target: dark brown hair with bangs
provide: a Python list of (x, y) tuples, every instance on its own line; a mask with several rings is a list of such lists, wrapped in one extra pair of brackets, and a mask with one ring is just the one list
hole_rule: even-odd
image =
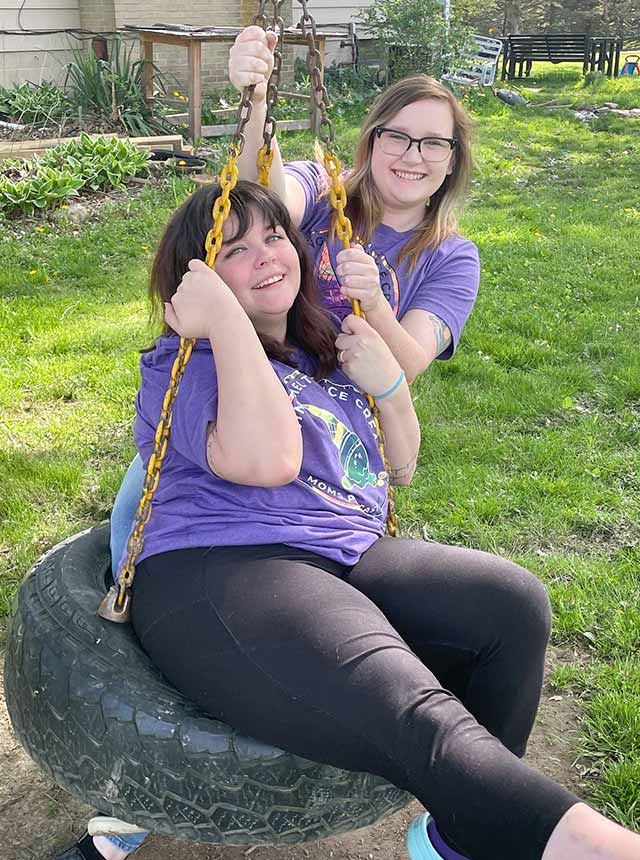
[[(237, 221), (237, 232), (229, 241), (235, 241), (243, 237), (252, 226), (254, 212), (260, 212), (268, 225), (282, 227), (293, 245), (299, 257), (301, 278), (300, 289), (287, 317), (287, 347), (259, 334), (268, 357), (291, 365), (295, 364), (292, 346), (297, 346), (318, 360), (316, 379), (329, 374), (337, 367), (335, 344), (336, 330), (328, 313), (322, 305), (319, 291), (315, 282), (305, 240), (301, 233), (293, 226), (288, 212), (277, 196), (264, 187), (248, 181), (239, 181), (230, 195), (231, 210)], [(164, 322), (164, 303), (170, 301), (188, 268), (191, 259), (205, 259), (205, 240), (212, 223), (213, 203), (222, 191), (218, 183), (200, 187), (174, 213), (161, 240), (153, 263), (149, 290), (152, 304), (152, 320), (162, 323), (163, 334), (177, 334)]]

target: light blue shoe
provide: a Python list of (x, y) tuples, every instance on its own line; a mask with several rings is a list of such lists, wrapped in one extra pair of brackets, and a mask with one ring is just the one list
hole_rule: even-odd
[(431, 816), (425, 812), (414, 819), (411, 823), (407, 832), (406, 843), (409, 860), (443, 860), (442, 856), (437, 852), (430, 839), (427, 830), (427, 826)]
[[(406, 841), (409, 860), (444, 860), (448, 858), (452, 860), (470, 860), (466, 857), (445, 844), (438, 832), (434, 822), (431, 828), (433, 839), (428, 830), (429, 824), (433, 819), (429, 814), (425, 812), (413, 820), (408, 829)], [(434, 839), (438, 840), (434, 846)], [(442, 842), (441, 847), (438, 842)]]

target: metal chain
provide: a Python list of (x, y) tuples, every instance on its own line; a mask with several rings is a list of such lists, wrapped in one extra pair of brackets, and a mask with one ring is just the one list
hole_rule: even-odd
[[(166, 454), (170, 432), (173, 406), (196, 339), (181, 338), (177, 356), (172, 367), (169, 385), (162, 405), (161, 416), (156, 429), (154, 449), (148, 464), (143, 486), (143, 492), (136, 513), (132, 530), (127, 543), (126, 557), (119, 571), (118, 583), (112, 587), (102, 602), (98, 611), (99, 616), (122, 624), (130, 620), (131, 588), (135, 574), (135, 565), (144, 545), (144, 531), (151, 514), (153, 498), (159, 482), (161, 468)], [(221, 193), (214, 203), (212, 212), (213, 224), (205, 239), (206, 262), (213, 270), (217, 255), (222, 245), (222, 228), (229, 215), (231, 206), (229, 197), (238, 180), (238, 170), (237, 163), (245, 144), (244, 131), (251, 115), (253, 86), (244, 89), (240, 102), (238, 123), (228, 150), (228, 161), (220, 176)], [(267, 0), (260, 0), (256, 21), (264, 18), (264, 7)]]
[(258, 182), (266, 187), (269, 183), (269, 175), (273, 160), (274, 154), (271, 148), (272, 141), (276, 130), (276, 121), (273, 114), (279, 95), (279, 89), (283, 58), (282, 48), (284, 43), (285, 29), (282, 13), (283, 0), (272, 0), (273, 10), (272, 28), (278, 35), (278, 41), (274, 50), (274, 63), (272, 73), (268, 83), (265, 122), (263, 132), (263, 144), (258, 154)]
[[(307, 67), (310, 74), (312, 86), (312, 98), (321, 117), (318, 135), (325, 147), (324, 166), (331, 180), (330, 197), (331, 203), (337, 213), (336, 234), (341, 241), (345, 250), (349, 248), (353, 232), (350, 220), (345, 213), (347, 199), (342, 178), (342, 163), (334, 152), (334, 132), (332, 123), (328, 116), (329, 104), (328, 93), (323, 81), (323, 69), (322, 58), (316, 43), (317, 33), (315, 21), (308, 9), (307, 0), (298, 0), (303, 10), (299, 25), (308, 42)], [(400, 536), (400, 527), (395, 505), (395, 492), (390, 480), (390, 471), (384, 445), (384, 435), (380, 424), (378, 408), (370, 394), (366, 394), (368, 404), (371, 410), (380, 451), (386, 471), (389, 476), (388, 497), (387, 533), (392, 536)], [(352, 300), (354, 315), (364, 318), (359, 301)]]
[[(183, 375), (191, 356), (195, 339), (181, 338), (177, 356), (172, 367), (169, 385), (165, 395), (155, 436), (154, 449), (147, 466), (142, 495), (128, 541), (126, 558), (119, 572), (118, 584), (112, 587), (100, 606), (98, 614), (108, 620), (124, 623), (130, 619), (131, 588), (135, 574), (135, 564), (144, 545), (144, 530), (150, 518), (154, 494), (157, 488), (170, 434), (173, 407)], [(337, 232), (345, 248), (349, 248), (353, 229), (345, 211), (347, 200), (341, 176), (341, 162), (333, 152), (333, 126), (327, 115), (328, 95), (322, 80), (322, 58), (315, 45), (316, 31), (315, 21), (308, 11), (305, 0), (299, 0), (303, 7), (302, 29), (309, 41), (308, 66), (312, 80), (314, 101), (321, 114), (320, 137), (326, 148), (324, 163), (332, 184), (330, 195), (332, 204), (337, 212)], [(214, 203), (212, 214), (213, 224), (205, 239), (206, 264), (213, 269), (217, 255), (222, 245), (222, 228), (231, 210), (230, 195), (238, 180), (237, 162), (245, 146), (244, 132), (252, 111), (252, 97), (255, 86), (244, 88), (240, 103), (238, 124), (228, 151), (228, 161), (220, 177), (221, 193)], [(263, 146), (259, 158), (260, 181), (266, 185), (273, 156), (271, 144), (276, 129), (272, 112), (277, 100), (282, 61), (282, 52), (277, 50), (274, 54), (274, 69), (269, 82)], [(380, 451), (387, 473), (389, 469), (377, 407), (373, 398), (366, 394), (372, 414)], [(387, 532), (395, 537), (399, 534), (393, 488), (389, 481)], [(284, 0), (272, 0), (274, 12), (273, 24), (282, 37), (284, 26), (280, 13)], [(254, 23), (265, 24), (265, 0), (260, 0)], [(364, 317), (358, 301), (353, 301), (354, 314)]]

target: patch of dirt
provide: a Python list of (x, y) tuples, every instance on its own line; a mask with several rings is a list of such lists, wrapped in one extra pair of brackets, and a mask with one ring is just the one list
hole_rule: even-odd
[[(54, 853), (70, 845), (84, 830), (87, 820), (93, 813), (91, 808), (77, 801), (43, 775), (25, 754), (12, 732), (3, 697), (0, 699), (0, 860), (52, 860)], [(254, 860), (390, 860), (405, 860), (404, 838), (409, 821), (423, 808), (415, 801), (410, 806), (377, 824), (344, 836), (298, 846), (248, 848), (190, 844), (160, 837), (151, 837), (135, 856), (137, 860), (242, 860), (249, 856)], [(527, 761), (557, 781), (580, 794), (583, 788), (578, 771), (574, 766), (574, 753), (580, 720), (579, 702), (569, 693), (556, 694), (546, 684), (537, 721), (530, 743)], [(547, 661), (547, 675), (561, 663), (574, 662), (580, 658), (568, 649), (549, 650)]]

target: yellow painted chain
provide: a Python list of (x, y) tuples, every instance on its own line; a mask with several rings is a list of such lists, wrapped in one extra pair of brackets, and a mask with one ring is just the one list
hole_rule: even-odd
[[(328, 94), (321, 75), (322, 64), (321, 57), (315, 43), (316, 28), (313, 16), (309, 13), (306, 0), (299, 0), (303, 10), (300, 26), (303, 33), (307, 36), (308, 46), (307, 62), (312, 84), (312, 97), (321, 116), (319, 134), (325, 146), (323, 161), (327, 173), (331, 181), (330, 201), (337, 214), (336, 234), (342, 243), (344, 249), (350, 248), (353, 232), (350, 220), (346, 214), (347, 197), (342, 178), (342, 163), (333, 150), (334, 136), (332, 123), (328, 117)], [(396, 538), (401, 532), (395, 504), (395, 492), (390, 479), (390, 471), (384, 445), (384, 436), (379, 419), (379, 411), (372, 396), (366, 393), (368, 404), (372, 413), (380, 453), (389, 478), (388, 493), (387, 533)], [(358, 300), (351, 300), (353, 311), (356, 316), (365, 318)]]
[[(127, 556), (119, 572), (118, 584), (111, 589), (101, 605), (99, 614), (112, 621), (128, 621), (130, 612), (131, 588), (135, 574), (135, 564), (143, 546), (145, 528), (150, 518), (153, 498), (158, 485), (162, 466), (167, 450), (171, 426), (173, 407), (183, 375), (189, 361), (195, 343), (194, 339), (181, 338), (177, 355), (172, 367), (169, 385), (166, 391), (156, 432), (153, 452), (149, 460), (143, 486), (143, 492), (135, 515), (134, 524), (127, 543)], [(238, 180), (237, 162), (240, 154), (239, 144), (232, 144), (228, 162), (220, 176), (221, 193), (213, 205), (213, 225), (205, 239), (206, 262), (213, 270), (217, 255), (222, 245), (222, 229), (231, 209), (229, 197)]]
[(258, 182), (263, 186), (268, 187), (271, 167), (273, 162), (274, 154), (273, 150), (263, 145), (259, 151), (258, 156)]
[[(331, 180), (330, 198), (332, 205), (337, 213), (336, 233), (342, 242), (343, 248), (347, 249), (351, 247), (352, 225), (344, 210), (347, 202), (346, 194), (342, 180), (342, 164), (335, 154), (327, 151), (324, 156), (324, 166)], [(395, 492), (390, 480), (390, 472), (384, 445), (384, 436), (379, 419), (379, 411), (373, 397), (367, 393), (366, 398), (372, 414), (380, 452), (386, 471), (389, 476), (388, 495), (387, 534), (396, 537), (400, 535), (400, 526), (395, 507)], [(359, 317), (365, 318), (358, 300), (351, 300), (354, 314)]]
[[(181, 338), (177, 356), (172, 367), (169, 385), (166, 391), (155, 435), (154, 449), (147, 466), (142, 495), (136, 513), (133, 527), (127, 543), (127, 554), (119, 572), (118, 583), (112, 587), (97, 612), (104, 618), (121, 623), (129, 620), (132, 583), (135, 575), (135, 564), (143, 547), (145, 528), (150, 518), (153, 498), (159, 482), (162, 465), (167, 451), (172, 419), (173, 406), (186, 368), (191, 356), (195, 339)], [(221, 193), (214, 202), (212, 214), (213, 224), (205, 239), (206, 264), (213, 269), (217, 255), (222, 245), (222, 228), (231, 210), (230, 194), (238, 182), (238, 160), (244, 148), (244, 129), (251, 115), (253, 86), (243, 92), (239, 114), (239, 122), (229, 149), (229, 159), (220, 176)], [(353, 228), (345, 212), (347, 199), (341, 176), (342, 166), (340, 160), (331, 151), (333, 129), (327, 117), (326, 90), (323, 86), (316, 99), (323, 116), (324, 141), (329, 145), (324, 157), (324, 163), (332, 185), (330, 195), (332, 204), (337, 212), (337, 234), (345, 248), (349, 248)], [(271, 144), (274, 128), (269, 108), (267, 118), (271, 123), (270, 133), (265, 130), (265, 142), (258, 156), (259, 180), (264, 186), (268, 185), (273, 155)], [(387, 473), (389, 469), (384, 447), (383, 433), (374, 399), (367, 393), (367, 400), (372, 413), (380, 451)], [(387, 530), (390, 535), (398, 536), (399, 528), (395, 508), (393, 488), (389, 480)], [(269, 96), (271, 108), (277, 99), (280, 64), (278, 62), (276, 79)], [(310, 51), (314, 41), (315, 23), (307, 11), (305, 0), (300, 0), (303, 5), (305, 17), (311, 21)], [(260, 0), (256, 21), (264, 19), (265, 0)], [(358, 301), (352, 301), (354, 312), (357, 316), (364, 317)], [(271, 0), (278, 15), (282, 0)], [(277, 19), (283, 33), (282, 18)], [(315, 56), (320, 56), (314, 46)]]

